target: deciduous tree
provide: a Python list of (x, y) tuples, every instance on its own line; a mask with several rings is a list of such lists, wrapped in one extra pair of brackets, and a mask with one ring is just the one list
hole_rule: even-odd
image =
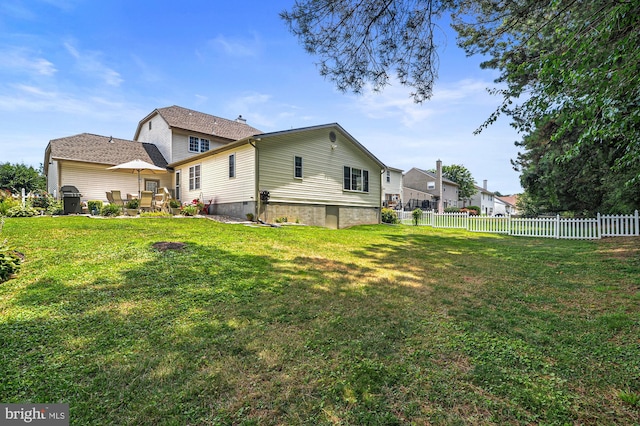
[(24, 188), (26, 192), (39, 191), (44, 191), (46, 188), (46, 184), (44, 176), (37, 170), (30, 166), (23, 164), (17, 164), (13, 165), (9, 163), (2, 163), (0, 166), (0, 189), (7, 189), (14, 193), (19, 193)]
[[(320, 57), (320, 72), (334, 81), (339, 89), (359, 92), (370, 82), (376, 91), (386, 86), (395, 70), (400, 81), (413, 89), (412, 96), (417, 103), (429, 99), (437, 73), (438, 58), (435, 40), (438, 18), (445, 13), (451, 13), (460, 46), (470, 55), (481, 55), (486, 58), (481, 67), (498, 70), (497, 86), (491, 91), (503, 99), (478, 131), (491, 124), (502, 114), (509, 116), (515, 128), (527, 137), (550, 121), (556, 125), (544, 129), (553, 152), (553, 161), (548, 155), (540, 157), (555, 167), (535, 167), (541, 181), (554, 182), (557, 171), (569, 176), (587, 157), (590, 162), (603, 161), (606, 165), (605, 182), (616, 182), (615, 189), (621, 194), (636, 190), (640, 184), (640, 23), (640, 2), (636, 0), (505, 0), (300, 0), (282, 16), (310, 53)], [(584, 196), (576, 184), (566, 188), (566, 199), (582, 200)], [(523, 179), (531, 181), (530, 171), (525, 166)], [(624, 182), (618, 182), (614, 176), (624, 176)], [(550, 204), (560, 201), (549, 198)]]

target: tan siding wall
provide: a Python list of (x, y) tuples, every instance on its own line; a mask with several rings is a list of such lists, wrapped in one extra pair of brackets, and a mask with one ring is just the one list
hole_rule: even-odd
[[(315, 131), (283, 135), (271, 138), (259, 143), (260, 180), (260, 190), (268, 190), (270, 194), (270, 201), (288, 203), (321, 204), (380, 207), (380, 197), (381, 171), (379, 166), (360, 150), (344, 135), (337, 131), (336, 149), (332, 149), (329, 137), (330, 129), (320, 129)], [(357, 167), (369, 171), (369, 193), (343, 191), (343, 166)], [(294, 159), (295, 155), (303, 157), (303, 179), (294, 179)]]
[(222, 142), (211, 135), (206, 135), (194, 132), (187, 132), (174, 129), (173, 132), (172, 155), (172, 160), (169, 162), (176, 162), (198, 154), (194, 152), (189, 152), (189, 136), (194, 136), (200, 138), (204, 138), (210, 140), (210, 150), (217, 148), (226, 144), (226, 142)]
[(406, 187), (415, 189), (422, 192), (428, 192), (427, 185), (427, 181), (433, 181), (433, 179), (417, 171), (412, 169), (405, 174), (403, 178), (403, 185)]
[[(193, 162), (186, 163), (180, 166), (181, 173), (182, 202), (187, 202), (199, 197), (205, 204), (210, 200), (217, 204), (255, 201), (255, 161), (254, 148), (247, 144), (236, 149), (209, 156)], [(189, 167), (201, 163), (201, 189), (189, 191)], [(228, 178), (228, 159), (231, 154), (236, 154), (236, 178)]]
[[(94, 200), (102, 200), (106, 202), (106, 192), (113, 190), (120, 190), (124, 198), (127, 193), (138, 194), (138, 177), (136, 173), (106, 170), (108, 166), (64, 161), (60, 161), (59, 168), (61, 178), (59, 186), (70, 185), (76, 186), (82, 195), (81, 201)], [(160, 186), (172, 187), (171, 180), (174, 174), (166, 173), (165, 174), (141, 175), (141, 189), (144, 189), (144, 179), (160, 180)], [(59, 188), (57, 188), (59, 197)]]

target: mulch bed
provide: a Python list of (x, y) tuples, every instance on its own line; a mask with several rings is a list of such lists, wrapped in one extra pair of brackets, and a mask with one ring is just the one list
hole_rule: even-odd
[(180, 250), (186, 247), (186, 244), (181, 242), (156, 242), (158, 243), (154, 243), (152, 247), (162, 252), (169, 250)]

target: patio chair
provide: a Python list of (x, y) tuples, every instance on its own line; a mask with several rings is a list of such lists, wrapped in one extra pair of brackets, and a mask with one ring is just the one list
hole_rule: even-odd
[(154, 200), (154, 209), (161, 211), (168, 211), (168, 202), (170, 198), (170, 194), (167, 188), (163, 187), (158, 189), (158, 191), (155, 195)]
[[(113, 203), (121, 207), (124, 207), (124, 202), (121, 197), (121, 191), (117, 190), (113, 190), (112, 192), (111, 190), (111, 196), (113, 200)], [(111, 203), (111, 200), (108, 201)]]
[(151, 191), (141, 191), (141, 194), (139, 208), (144, 211), (151, 211), (153, 208), (153, 192)]
[(108, 201), (109, 204), (114, 204), (114, 201), (111, 190), (106, 192), (106, 197)]

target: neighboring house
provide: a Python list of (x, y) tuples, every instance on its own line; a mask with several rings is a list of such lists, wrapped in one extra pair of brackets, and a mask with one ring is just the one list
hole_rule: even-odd
[[(106, 191), (120, 190), (124, 196), (127, 193), (138, 194), (138, 177), (133, 172), (107, 170), (107, 168), (133, 160), (139, 159), (163, 168), (167, 167), (167, 162), (155, 145), (86, 133), (51, 140), (45, 149), (44, 170), (47, 180), (47, 191), (55, 196), (59, 196), (61, 186), (71, 185), (76, 187), (82, 195), (81, 201), (94, 200), (101, 200), (106, 201)], [(154, 189), (162, 186), (169, 187), (171, 183), (171, 174), (141, 175), (141, 189)]]
[(495, 201), (495, 197), (494, 193), (487, 190), (487, 180), (483, 180), (483, 187), (475, 186), (476, 191), (469, 201), (469, 205), (474, 206), (480, 207), (480, 214), (491, 216), (494, 215)]
[(383, 172), (382, 183), (382, 205), (387, 208), (398, 209), (403, 206), (403, 170), (389, 167)]
[(496, 196), (494, 199), (494, 216), (503, 216), (510, 215), (510, 213), (507, 213), (507, 204), (498, 197)]
[[(431, 209), (437, 209), (439, 193), (437, 174), (414, 167), (404, 174), (403, 178), (405, 205), (412, 205), (412, 200), (409, 191), (412, 190), (431, 195), (431, 200), (429, 204), (426, 208)], [(443, 208), (452, 207), (458, 207), (458, 190), (459, 186), (457, 183), (442, 177), (442, 200)], [(418, 207), (424, 208), (420, 204)]]
[[(250, 212), (266, 222), (271, 222), (276, 218), (286, 217), (290, 222), (299, 221), (304, 224), (334, 228), (342, 228), (360, 224), (375, 224), (380, 222), (380, 208), (382, 193), (382, 176), (387, 167), (341, 127), (336, 123), (255, 135), (216, 148), (190, 158), (170, 163), (176, 174), (175, 181), (183, 200), (199, 198), (207, 204), (211, 203), (212, 213), (241, 217)], [(269, 193), (268, 204), (260, 195)]]
[(419, 208), (423, 210), (437, 210), (437, 202), (432, 194), (414, 189), (413, 188), (403, 187), (403, 209), (407, 211), (412, 210)]
[(155, 109), (139, 122), (134, 137), (135, 141), (152, 143), (156, 145), (168, 163), (177, 162), (200, 153), (215, 149), (232, 142), (258, 134), (263, 132), (246, 124), (246, 120), (240, 116), (234, 121), (173, 105), (169, 107)]
[(496, 205), (496, 214), (501, 213), (505, 215), (515, 215), (519, 214), (516, 204), (517, 204), (517, 195), (513, 195), (511, 196), (495, 197)]

